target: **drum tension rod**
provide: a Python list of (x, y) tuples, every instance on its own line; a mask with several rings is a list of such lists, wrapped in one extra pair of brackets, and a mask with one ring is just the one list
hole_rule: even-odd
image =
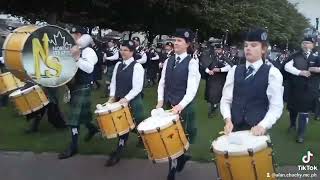
[(272, 149), (270, 150), (272, 151), (270, 155), (272, 159), (272, 163), (274, 171), (276, 172), (276, 169), (278, 169), (278, 165), (275, 160), (275, 153), (272, 148), (273, 148), (273, 145), (270, 140), (265, 141), (267, 142), (267, 146)]
[(160, 138), (162, 142), (167, 155), (169, 158), (167, 159), (171, 160), (171, 158), (167, 147), (164, 140), (160, 131), (160, 127), (157, 127), (156, 129), (159, 134)]
[(252, 157), (252, 161), (251, 162), (253, 167), (255, 178), (257, 180), (258, 180), (258, 176), (257, 171), (255, 160), (253, 159), (254, 155), (253, 149), (251, 148), (249, 149), (248, 150), (249, 156)]

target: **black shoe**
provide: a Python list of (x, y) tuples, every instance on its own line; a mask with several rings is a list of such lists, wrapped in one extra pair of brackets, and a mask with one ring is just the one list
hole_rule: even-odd
[(175, 177), (176, 169), (174, 168), (170, 170), (168, 176), (167, 175), (167, 180), (175, 180)]
[(287, 133), (291, 133), (296, 132), (296, 127), (295, 126), (291, 126), (287, 129)]
[(84, 138), (85, 143), (86, 142), (89, 142), (94, 136), (95, 134), (99, 132), (99, 130), (97, 129), (93, 129), (95, 130), (90, 130), (86, 135)]
[(188, 161), (191, 159), (191, 156), (187, 155), (183, 155), (182, 158), (181, 156), (179, 160), (178, 158), (177, 171), (177, 172), (181, 172), (183, 170), (186, 163)]
[(302, 137), (297, 137), (296, 142), (299, 143), (303, 143), (304, 142), (304, 138)]
[(109, 159), (106, 161), (105, 166), (108, 167), (114, 166), (116, 164), (120, 161), (120, 156), (119, 152), (113, 152), (112, 154), (111, 152)]
[(73, 150), (70, 148), (67, 149), (67, 150), (63, 152), (58, 155), (58, 159), (66, 159), (71, 157), (78, 153), (78, 151), (77, 150)]

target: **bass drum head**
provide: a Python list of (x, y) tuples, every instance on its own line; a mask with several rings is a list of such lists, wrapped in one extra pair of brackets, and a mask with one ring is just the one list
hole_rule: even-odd
[(45, 87), (56, 87), (64, 85), (72, 79), (76, 73), (78, 69), (74, 59), (71, 55), (70, 50), (75, 44), (73, 37), (69, 33), (69, 32), (59, 27), (50, 25), (41, 27), (32, 32), (24, 45), (23, 52), (23, 64), (25, 72), (33, 81)]

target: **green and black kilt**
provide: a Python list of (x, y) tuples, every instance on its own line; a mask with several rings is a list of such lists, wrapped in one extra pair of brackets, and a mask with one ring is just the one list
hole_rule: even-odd
[(129, 102), (129, 106), (131, 110), (133, 118), (134, 118), (136, 125), (136, 126), (145, 119), (144, 113), (144, 109), (141, 95), (140, 93), (139, 95), (137, 95), (134, 99)]
[[(189, 105), (185, 107), (183, 111), (181, 112), (180, 117), (183, 119), (182, 124), (189, 140), (190, 145), (191, 144), (195, 144), (194, 143), (197, 133), (197, 127), (195, 119), (195, 117), (194, 102), (192, 101)], [(165, 107), (165, 109), (170, 109), (173, 107), (169, 104), (166, 104)]]
[[(136, 127), (137, 127), (139, 123), (143, 121), (145, 118), (144, 114), (144, 110), (141, 94), (137, 95), (134, 99), (132, 99), (129, 103), (130, 112), (132, 113), (132, 116), (136, 124), (135, 123)], [(118, 101), (122, 98), (117, 97), (116, 100), (117, 101)]]
[(70, 112), (66, 124), (70, 126), (78, 126), (81, 124), (85, 124), (89, 123), (92, 119), (91, 104), (91, 90), (90, 85), (84, 85), (76, 88), (70, 92), (71, 96), (70, 105)]

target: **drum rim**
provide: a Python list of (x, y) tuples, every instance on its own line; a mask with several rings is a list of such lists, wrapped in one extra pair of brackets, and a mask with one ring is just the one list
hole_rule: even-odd
[[(120, 106), (115, 108), (111, 110), (102, 108), (101, 109), (97, 109), (95, 110), (95, 114), (101, 115), (108, 114), (112, 114), (110, 113), (115, 112), (125, 108), (129, 106), (125, 104), (120, 104)], [(104, 111), (102, 113), (102, 110), (106, 110)], [(113, 102), (112, 104), (114, 104)]]
[[(17, 97), (18, 97), (24, 94), (28, 94), (29, 93), (33, 90), (41, 89), (39, 85), (35, 85), (33, 86), (32, 86), (24, 90), (19, 89), (13, 92), (8, 96), (10, 97), (14, 97), (12, 98)], [(17, 91), (21, 92), (19, 93), (21, 94), (17, 94), (11, 95)]]
[(226, 151), (229, 155), (236, 156), (249, 155), (248, 149), (249, 151), (250, 149), (255, 153), (259, 152), (267, 148), (268, 146), (268, 145), (267, 141), (271, 141), (270, 136), (268, 135), (266, 135), (267, 139), (263, 144), (254, 148), (247, 148), (247, 151), (229, 152), (231, 151), (226, 150), (224, 151), (218, 150), (214, 147), (216, 144), (219, 138), (220, 138), (224, 136), (225, 136), (227, 135), (223, 135), (223, 136), (221, 136), (216, 139), (212, 142), (211, 147), (214, 153), (221, 155), (222, 153), (222, 155), (226, 153)]
[(153, 133), (158, 132), (157, 128), (159, 128), (159, 130), (163, 130), (168, 128), (174, 124), (178, 123), (176, 122), (181, 122), (178, 115), (176, 118), (169, 121), (169, 123), (165, 124), (162, 126), (158, 126), (153, 129), (143, 130), (142, 131), (140, 127), (139, 129), (139, 125), (141, 127), (143, 124), (142, 123), (148, 120), (148, 119), (152, 117), (150, 117), (142, 121), (137, 127), (138, 132), (144, 134), (149, 134)]
[(9, 74), (14, 75), (10, 72), (3, 72), (5, 73), (1, 73), (0, 76), (1, 77), (5, 76)]
[(161, 163), (168, 162), (169, 160), (169, 158), (174, 159), (178, 158), (179, 157), (186, 152), (184, 151), (188, 149), (189, 149), (190, 145), (190, 144), (187, 140), (187, 142), (184, 147), (185, 150), (183, 150), (179, 151), (173, 155), (170, 156), (165, 158), (158, 159), (154, 159), (149, 156), (149, 155), (148, 153), (148, 158), (151, 160), (155, 161), (157, 163)]

